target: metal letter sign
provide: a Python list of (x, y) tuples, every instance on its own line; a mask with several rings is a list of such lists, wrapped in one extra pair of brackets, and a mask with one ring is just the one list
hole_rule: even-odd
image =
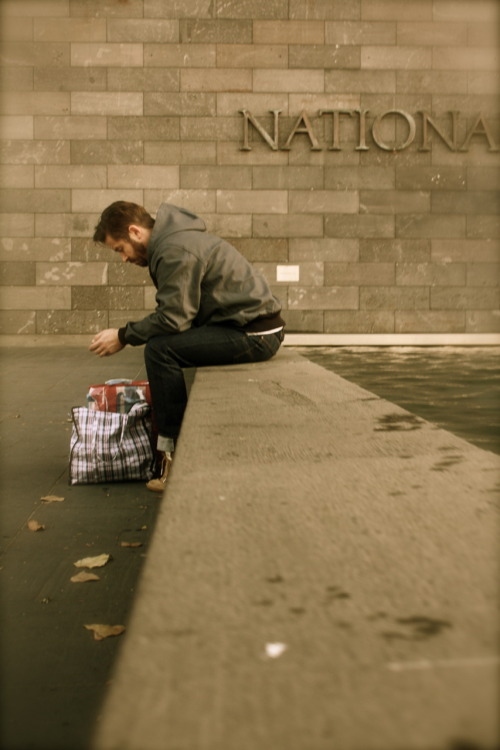
[[(383, 150), (393, 152), (405, 150), (415, 141), (417, 130), (415, 117), (409, 113), (399, 109), (389, 110), (374, 116), (370, 128), (367, 121), (370, 110), (320, 109), (317, 114), (320, 118), (324, 115), (331, 116), (332, 137), (331, 144), (327, 148), (332, 151), (342, 151), (342, 117), (357, 118), (358, 143), (353, 150), (366, 151), (370, 148), (366, 143), (367, 129), (371, 134), (374, 145)], [(468, 131), (464, 122), (461, 129), (465, 131), (465, 139), (459, 145), (458, 136), (460, 121), (460, 111), (449, 111), (449, 125), (448, 132), (425, 111), (418, 111), (422, 123), (421, 132), (421, 142), (418, 150), (423, 152), (431, 150), (431, 129), (450, 151), (468, 152), (472, 139), (483, 141), (490, 153), (499, 151), (490, 126), (481, 113), (476, 116), (472, 125)], [(259, 120), (247, 109), (238, 110), (243, 116), (243, 144), (240, 150), (251, 151), (250, 136), (250, 124), (272, 151), (290, 151), (295, 138), (300, 134), (308, 136), (311, 151), (320, 151), (325, 149), (320, 143), (314, 129), (314, 124), (305, 110), (301, 111), (286, 139), (284, 137), (280, 146), (280, 115), (283, 110), (269, 110), (273, 117), (273, 136), (269, 133)], [(406, 139), (401, 142), (388, 143), (382, 132), (384, 120), (390, 116), (396, 125), (398, 120), (404, 120), (407, 130)]]

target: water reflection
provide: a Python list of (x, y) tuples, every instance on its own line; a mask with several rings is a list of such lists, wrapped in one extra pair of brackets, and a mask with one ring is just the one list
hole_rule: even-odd
[(482, 448), (500, 454), (500, 348), (496, 347), (449, 347), (296, 347), (302, 355), (345, 378), (464, 438)]

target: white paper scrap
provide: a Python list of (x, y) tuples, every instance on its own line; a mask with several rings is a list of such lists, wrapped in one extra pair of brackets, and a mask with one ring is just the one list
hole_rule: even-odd
[(286, 644), (277, 642), (275, 643), (267, 643), (265, 647), (266, 655), (269, 658), (279, 658), (288, 648)]

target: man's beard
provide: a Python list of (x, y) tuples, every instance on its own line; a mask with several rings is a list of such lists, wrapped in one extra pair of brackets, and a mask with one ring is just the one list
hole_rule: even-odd
[(132, 239), (128, 239), (130, 243), (138, 257), (131, 262), (141, 267), (145, 267), (148, 265), (147, 260), (147, 247), (142, 243), (136, 241)]

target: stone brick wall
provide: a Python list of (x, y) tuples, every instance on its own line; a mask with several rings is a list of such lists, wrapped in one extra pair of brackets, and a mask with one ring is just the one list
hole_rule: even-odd
[(321, 333), (479, 333), (499, 330), (498, 123), (498, 0), (0, 0), (2, 45), (1, 204), (2, 333), (7, 334), (87, 334), (140, 317), (154, 306), (154, 291), (145, 271), (123, 265), (89, 239), (102, 208), (118, 198), (143, 203), (153, 215), (162, 200), (186, 206), (203, 216), (211, 230), (231, 240), (267, 277), (283, 303), (290, 331)]

